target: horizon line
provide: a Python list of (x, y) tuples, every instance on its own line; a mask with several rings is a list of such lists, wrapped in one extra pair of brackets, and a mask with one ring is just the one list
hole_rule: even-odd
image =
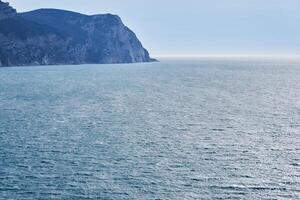
[(300, 54), (282, 54), (284, 55), (276, 54), (223, 54), (210, 54), (188, 55), (157, 55), (153, 54), (155, 55), (151, 55), (151, 57), (158, 58), (296, 58), (300, 59)]

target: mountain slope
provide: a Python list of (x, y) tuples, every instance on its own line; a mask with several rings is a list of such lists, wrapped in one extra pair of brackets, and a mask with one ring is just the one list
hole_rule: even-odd
[(78, 41), (83, 44), (82, 48), (86, 51), (87, 61), (92, 63), (96, 62), (105, 63), (135, 62), (144, 62), (149, 60), (149, 54), (143, 47), (133, 32), (126, 27), (118, 16), (108, 14), (104, 15), (98, 15), (88, 16), (68, 11), (52, 9), (41, 9), (35, 11), (24, 13), (21, 16), (27, 19), (41, 24), (45, 24), (55, 28), (66, 34), (70, 35)]
[(52, 9), (42, 9), (24, 13), (17, 14), (14, 9), (7, 4), (0, 1), (0, 66), (36, 65), (59, 64), (107, 63), (120, 63), (147, 62), (151, 61), (149, 55), (133, 32), (122, 23), (121, 19), (117, 16), (108, 14), (104, 15), (96, 15), (90, 16), (68, 11)]

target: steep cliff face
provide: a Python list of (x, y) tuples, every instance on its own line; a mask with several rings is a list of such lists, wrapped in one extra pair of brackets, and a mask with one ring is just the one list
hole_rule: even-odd
[(87, 61), (93, 63), (106, 63), (137, 62), (146, 62), (150, 60), (149, 55), (135, 35), (135, 34), (124, 25), (119, 17), (111, 14), (89, 16), (67, 11), (52, 9), (42, 9), (21, 14), (25, 19), (31, 20), (37, 23), (48, 25), (76, 39), (76, 41), (80, 43), (80, 47)]
[(11, 6), (10, 7), (8, 3), (3, 2), (0, 0), (0, 20), (9, 18), (13, 17), (17, 15), (15, 8), (14, 10)]
[[(67, 11), (52, 9), (42, 9), (25, 13), (18, 14), (7, 4), (0, 2), (0, 4), (5, 12), (0, 11), (2, 18), (0, 18), (0, 66), (36, 65), (59, 64), (107, 63), (121, 63), (144, 62), (152, 61), (148, 52), (144, 48), (133, 32), (124, 25), (118, 16), (108, 14), (104, 15), (97, 15), (89, 16)], [(12, 11), (9, 15), (5, 14), (8, 10)]]

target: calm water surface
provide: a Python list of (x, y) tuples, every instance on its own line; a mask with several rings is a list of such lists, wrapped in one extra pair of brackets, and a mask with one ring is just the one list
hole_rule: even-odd
[(114, 200), (125, 199), (288, 199), (300, 199), (300, 61), (242, 60), (170, 60), (159, 63), (139, 64), (62, 66), (0, 68), (0, 199), (110, 199)]

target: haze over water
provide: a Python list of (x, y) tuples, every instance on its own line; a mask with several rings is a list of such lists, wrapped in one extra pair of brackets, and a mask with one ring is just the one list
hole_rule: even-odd
[(293, 60), (279, 60), (261, 59), (257, 60), (221, 59), (187, 59), (185, 60), (165, 60), (159, 63), (110, 65), (54, 66), (0, 68), (0, 199), (300, 199), (300, 62)]

